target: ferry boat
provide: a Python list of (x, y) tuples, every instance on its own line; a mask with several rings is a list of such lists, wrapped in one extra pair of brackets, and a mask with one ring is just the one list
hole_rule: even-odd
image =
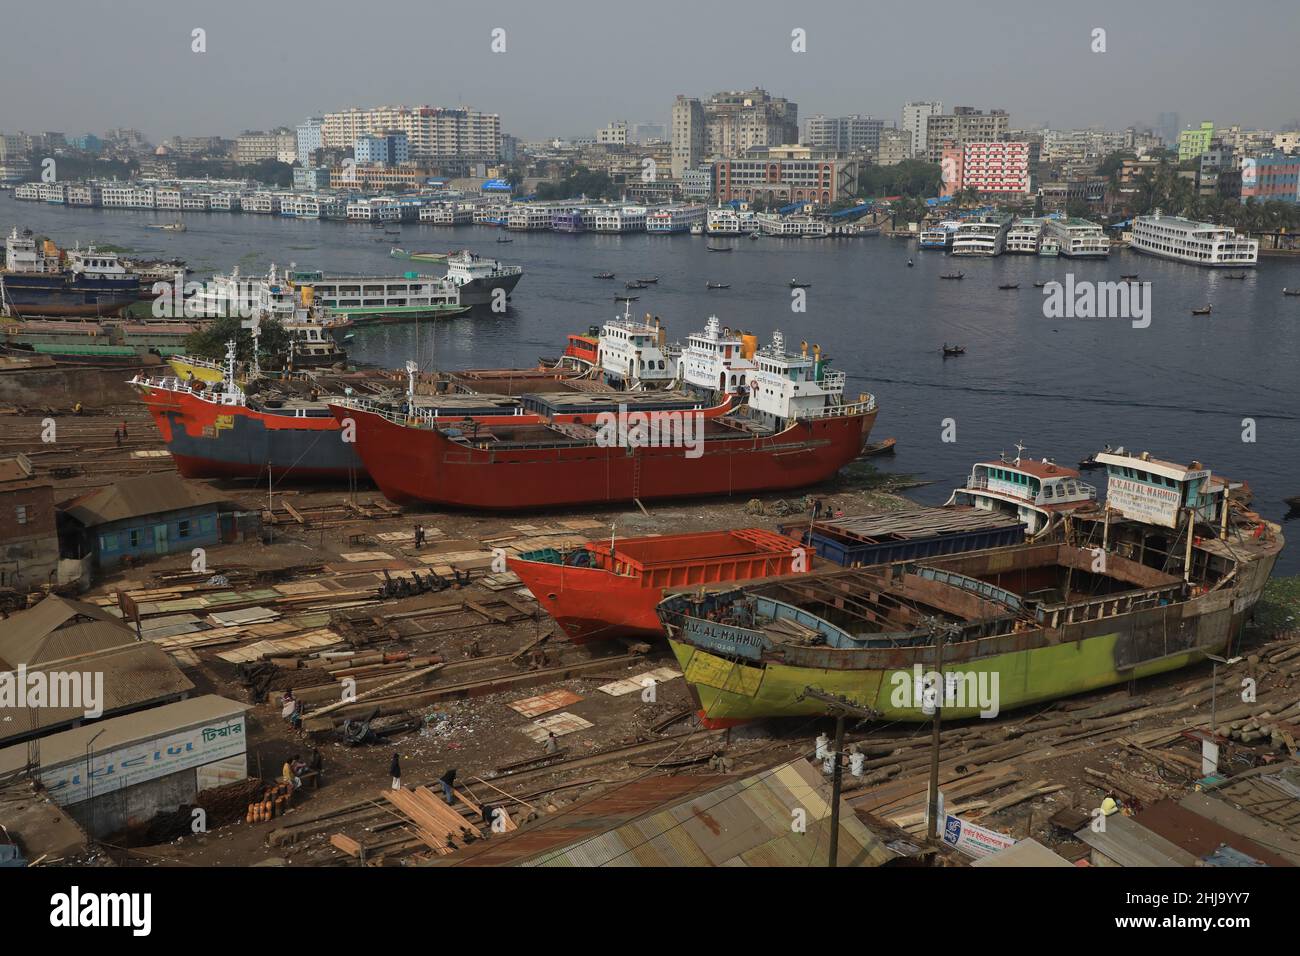
[(714, 314), (707, 320), (705, 329), (688, 335), (686, 345), (681, 351), (679, 359), (679, 376), (682, 387), (691, 393), (708, 397), (723, 395), (739, 396), (746, 393), (750, 377), (756, 368), (752, 359), (757, 349), (757, 337), (751, 334), (733, 331), (723, 326)]
[(1135, 217), (1132, 224), (1131, 248), (1136, 251), (1180, 262), (1209, 267), (1242, 267), (1257, 265), (1259, 241), (1237, 235), (1234, 229), (1209, 223), (1162, 215), (1157, 211), (1156, 215)]
[(1044, 231), (1057, 241), (1059, 255), (1069, 258), (1108, 258), (1110, 250), (1110, 241), (1101, 225), (1080, 218), (1048, 219)]
[(645, 228), (648, 233), (673, 233), (688, 232), (693, 226), (704, 223), (706, 218), (706, 207), (699, 205), (672, 205), (651, 210), (647, 215)]
[[(591, 366), (607, 385), (628, 390), (643, 390), (665, 388), (675, 383), (678, 377), (678, 349), (668, 345), (665, 331), (657, 320), (647, 315), (644, 321), (633, 320), (625, 309), (624, 316), (607, 322), (600, 328), (596, 345), (596, 354)], [(576, 349), (573, 357), (581, 362), (580, 352)]]
[(729, 205), (714, 208), (707, 209), (705, 232), (709, 235), (733, 236), (755, 232), (758, 228), (757, 214), (751, 210), (739, 210)]
[(982, 510), (1002, 512), (1016, 517), (1024, 523), (1028, 536), (1037, 536), (1052, 529), (1062, 516), (1096, 504), (1097, 488), (1081, 480), (1080, 472), (1044, 459), (1039, 461), (1023, 458), (1023, 446), (1017, 445), (1017, 457), (1011, 460), (1005, 458), (975, 463), (965, 485), (953, 492), (946, 504), (953, 506), (969, 505)]
[(751, 528), (589, 542), (573, 550), (543, 549), (508, 558), (508, 565), (568, 636), (577, 642), (625, 636), (660, 638), (663, 632), (655, 609), (668, 588), (745, 580), (812, 570), (810, 552), (794, 539), (768, 530)]
[(785, 216), (775, 213), (759, 213), (756, 218), (759, 232), (765, 235), (783, 237), (806, 237), (819, 238), (829, 235), (831, 226), (826, 222), (807, 215), (793, 215)]
[(709, 727), (768, 717), (823, 715), (828, 705), (804, 692), (811, 686), (892, 721), (923, 722), (931, 718), (922, 689), (928, 674), (941, 669), (945, 676), (944, 720), (994, 714), (1175, 670), (1220, 654), (1240, 633), (1265, 587), (1284, 542), (1280, 527), (1239, 506), (1226, 482), (1213, 483), (1208, 470), (1119, 455), (1106, 456), (1113, 482), (1123, 470), (1133, 474), (1131, 490), (1108, 497), (1108, 508), (1079, 513), (1058, 539), (863, 569), (834, 570), (741, 585), (682, 588), (659, 604), (659, 615), (676, 658)]
[(960, 225), (960, 221), (951, 220), (941, 222), (936, 226), (921, 231), (918, 242), (918, 248), (923, 249), (940, 250), (947, 251), (951, 249), (954, 236)]
[(1040, 218), (1023, 218), (1015, 221), (1008, 230), (1005, 245), (1005, 253), (1010, 254), (1022, 254), (1033, 255), (1037, 254), (1040, 238), (1044, 230), (1044, 220)]
[(93, 247), (71, 250), (63, 254), (48, 240), (39, 240), (29, 233), (21, 234), (15, 226), (5, 243), (5, 270), (0, 276), (0, 306), (9, 315), (66, 316), (113, 316), (134, 303), (151, 297), (138, 276), (129, 270), (116, 254), (97, 250)]
[[(415, 422), (344, 399), (330, 403), (336, 418), (354, 423), (357, 451), (379, 488), (390, 500), (482, 509), (517, 509), (733, 494), (801, 487), (826, 480), (860, 454), (876, 418), (876, 402), (869, 394), (852, 403), (843, 402), (843, 374), (829, 372), (823, 359), (786, 355), (773, 344), (749, 377), (748, 404), (734, 413), (709, 413), (731, 408), (730, 397), (706, 407), (700, 398), (692, 405), (660, 405), (668, 411), (652, 421), (644, 410), (634, 422), (623, 408), (635, 394), (571, 396), (563, 410), (580, 413), (563, 424), (552, 419), (555, 407), (532, 401), (531, 407), (544, 409), (541, 423), (470, 431)], [(677, 393), (641, 393), (640, 401), (661, 395), (665, 402), (678, 399)]]
[(496, 290), (501, 289), (508, 299), (523, 276), (522, 267), (506, 265), (495, 259), (483, 257), (467, 250), (450, 256), (447, 260), (448, 271), (444, 280), (458, 292), (459, 306), (493, 305)]
[(1037, 254), (1041, 257), (1058, 257), (1060, 254), (1060, 246), (1056, 239), (1052, 236), (1045, 234), (1041, 236)]
[(986, 217), (980, 220), (962, 222), (954, 236), (951, 252), (955, 256), (982, 256), (991, 257), (1001, 255), (1005, 248), (1006, 237), (1010, 227), (1010, 217)]

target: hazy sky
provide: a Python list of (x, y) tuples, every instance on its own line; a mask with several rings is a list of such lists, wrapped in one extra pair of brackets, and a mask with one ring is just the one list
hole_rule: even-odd
[[(494, 0), (490, 3), (387, 0), (63, 0), (58, 3), (6, 2), (0, 10), (0, 130), (97, 132), (116, 126), (137, 126), (156, 141), (170, 135), (235, 134), (244, 129), (297, 124), (307, 115), (355, 105), (463, 105), (501, 115), (504, 131), (523, 137), (587, 135), (610, 120), (666, 122), (674, 96), (760, 86), (798, 102), (801, 119), (815, 114), (867, 113), (897, 122), (903, 101), (936, 98), (951, 105), (1006, 108), (1014, 125), (1070, 126), (1152, 124), (1160, 111), (1177, 111), (1184, 125), (1204, 119), (1253, 127), (1283, 127), (1300, 119), (1300, 0), (1253, 0), (1248, 4), (1206, 0), (894, 0), (647, 0), (643, 2), (574, 0)], [(1107, 52), (1091, 53), (1092, 29), (1105, 28)], [(191, 30), (206, 30), (207, 53), (191, 52)], [(807, 32), (807, 53), (791, 52), (791, 30)], [(491, 52), (491, 31), (505, 29), (506, 53)]]

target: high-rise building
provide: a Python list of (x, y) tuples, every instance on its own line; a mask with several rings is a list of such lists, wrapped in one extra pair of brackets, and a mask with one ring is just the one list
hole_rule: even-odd
[(710, 156), (721, 157), (740, 156), (753, 147), (767, 147), (798, 143), (797, 105), (783, 98), (773, 97), (760, 87), (747, 91), (728, 91), (716, 93), (703, 104), (706, 127), (705, 149)]
[(981, 194), (1022, 195), (1029, 193), (1032, 185), (1030, 146), (1029, 142), (973, 141), (962, 144), (961, 179), (962, 189), (970, 189)]
[(297, 143), (295, 134), (286, 128), (282, 128), (270, 132), (256, 131), (247, 131), (236, 137), (234, 149), (234, 161), (240, 165), (250, 165), (271, 159), (290, 164), (297, 159)]
[(944, 149), (949, 146), (961, 147), (968, 142), (991, 142), (1004, 139), (1009, 131), (1009, 116), (1005, 110), (990, 110), (986, 112), (969, 107), (955, 107), (951, 114), (931, 114), (926, 119), (926, 157), (929, 162), (936, 163), (940, 161)]
[(1202, 122), (1199, 127), (1189, 127), (1181, 131), (1178, 136), (1178, 158), (1180, 162), (1196, 158), (1209, 149), (1214, 136), (1214, 122)]
[(323, 146), (322, 131), (323, 117), (310, 117), (296, 128), (297, 160), (303, 167), (311, 165), (312, 159), (312, 154)]
[(803, 142), (811, 147), (847, 152), (867, 150), (874, 153), (879, 149), (881, 135), (884, 125), (882, 120), (856, 114), (842, 117), (829, 117), (819, 114), (807, 120), (807, 129)]
[(915, 101), (904, 104), (902, 115), (902, 128), (910, 133), (912, 156), (925, 155), (927, 148), (927, 121), (929, 116), (942, 114), (942, 103), (938, 101)]
[(383, 134), (369, 134), (358, 137), (354, 144), (354, 158), (358, 164), (372, 164), (388, 166), (400, 165), (410, 160), (409, 142), (406, 133), (399, 131), (389, 131)]
[(652, 141), (662, 141), (668, 139), (668, 133), (663, 123), (635, 123), (631, 125), (629, 137), (631, 141), (638, 144), (642, 144)]
[(400, 131), (407, 136), (411, 160), (441, 163), (495, 162), (500, 158), (501, 136), (499, 116), (462, 108), (452, 109), (427, 106), (391, 106), (366, 109), (356, 108), (324, 115), (322, 127), (322, 147), (327, 148), (344, 148), (352, 146), (360, 136), (385, 134), (391, 131)]
[(628, 123), (624, 121), (615, 121), (596, 131), (595, 142), (600, 145), (626, 146), (628, 142)]
[(671, 168), (673, 179), (680, 180), (686, 170), (698, 167), (703, 156), (705, 141), (705, 122), (703, 106), (698, 98), (678, 95), (672, 107), (672, 137)]
[(911, 132), (906, 129), (888, 128), (881, 131), (879, 146), (876, 159), (877, 164), (883, 166), (896, 165), (913, 156)]

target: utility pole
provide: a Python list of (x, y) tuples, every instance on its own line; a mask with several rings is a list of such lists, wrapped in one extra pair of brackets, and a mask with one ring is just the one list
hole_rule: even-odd
[(879, 712), (843, 697), (827, 693), (809, 685), (797, 699), (801, 701), (807, 698), (819, 700), (828, 705), (828, 711), (836, 716), (836, 731), (833, 754), (834, 758), (832, 785), (829, 853), (827, 866), (834, 869), (837, 865), (840, 807), (840, 798), (842, 790), (843, 763), (842, 759), (846, 716), (855, 716), (863, 720), (875, 719), (880, 716)]
[(935, 622), (931, 629), (936, 648), (936, 684), (934, 690), (934, 712), (932, 723), (930, 773), (928, 805), (928, 840), (934, 846), (939, 846), (940, 837), (939, 808), (939, 760), (942, 700), (945, 684), (943, 674), (943, 650), (948, 628)]

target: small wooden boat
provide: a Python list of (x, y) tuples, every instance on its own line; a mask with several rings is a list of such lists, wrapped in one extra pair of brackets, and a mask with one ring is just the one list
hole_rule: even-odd
[(1017, 283), (1015, 284), (1001, 284), (997, 287), (1001, 290), (1015, 290), (1019, 288), (1019, 284)]
[(720, 289), (726, 289), (730, 288), (730, 284), (726, 283), (720, 283), (706, 282), (706, 288), (711, 290)]
[(1237, 280), (1245, 280), (1248, 276), (1248, 274), (1243, 272), (1238, 274), (1229, 273), (1224, 275), (1224, 279)]
[(645, 284), (639, 281), (630, 281), (625, 283), (625, 288), (629, 290), (642, 290), (648, 287)]
[(800, 282), (795, 279), (791, 279), (789, 282), (789, 288), (808, 288), (813, 284), (809, 282)]
[(614, 301), (623, 302), (632, 302), (637, 301), (640, 297), (634, 296), (614, 295)]
[(1120, 276), (1121, 280), (1133, 281), (1138, 280), (1140, 274), (1123, 274)]
[(611, 272), (603, 272), (603, 273), (594, 274), (593, 278), (600, 279), (615, 279), (615, 274)]
[(751, 241), (757, 241), (761, 236), (757, 233), (751, 233), (749, 237)]
[(956, 356), (965, 354), (966, 350), (964, 346), (956, 345), (951, 345), (944, 344), (942, 347), (942, 352), (944, 357)]
[(894, 454), (897, 439), (892, 437), (878, 442), (871, 443), (865, 446), (859, 456), (859, 459), (872, 457), (890, 454)]
[(1282, 291), (1284, 296), (1300, 296), (1300, 289), (1289, 289), (1284, 287)]
[(1191, 315), (1210, 315), (1212, 312), (1212, 305), (1208, 305), (1199, 309), (1191, 309)]
[(1044, 288), (1047, 284), (1045, 281), (1033, 282), (1034, 288)]
[(939, 278), (949, 280), (959, 280), (964, 278), (964, 272), (958, 272), (956, 273), (952, 273), (942, 274)]
[(1295, 496), (1284, 499), (1284, 503), (1287, 504), (1290, 510), (1300, 512), (1300, 495)]
[(707, 246), (708, 251), (715, 252), (731, 252), (734, 248), (730, 246), (718, 247), (711, 246)]
[(653, 284), (659, 282), (659, 276), (656, 276), (648, 278), (643, 277), (635, 280), (643, 284)]
[(907, 262), (907, 266), (910, 267), (914, 267), (914, 263), (912, 259), (909, 258)]
[(510, 243), (514, 241), (513, 238), (503, 237), (499, 237), (494, 240), (498, 243)]

